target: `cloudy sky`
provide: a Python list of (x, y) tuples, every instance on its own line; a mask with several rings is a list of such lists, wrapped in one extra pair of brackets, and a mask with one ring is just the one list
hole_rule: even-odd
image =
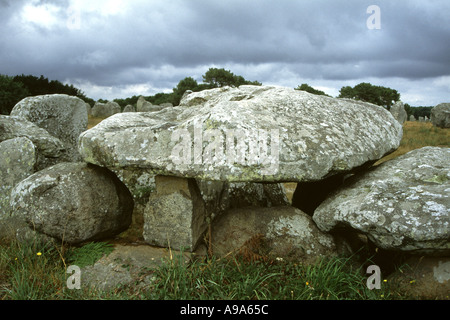
[[(433, 106), (443, 102), (450, 102), (450, 1), (446, 0), (276, 0), (40, 0), (0, 0), (0, 74), (15, 75), (23, 73), (46, 77), (75, 85), (93, 99), (110, 99), (169, 92), (181, 79), (190, 76), (201, 82), (201, 76), (211, 67), (224, 68), (249, 80), (257, 80), (265, 84), (293, 87), (306, 83), (333, 96), (337, 96), (341, 87), (366, 82), (395, 89), (400, 92), (402, 101), (413, 106)], [(372, 11), (375, 4), (380, 10)]]

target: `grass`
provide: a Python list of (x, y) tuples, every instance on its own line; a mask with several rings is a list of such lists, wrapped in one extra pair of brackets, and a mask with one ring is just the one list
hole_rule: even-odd
[(376, 164), (377, 165), (407, 153), (413, 150), (427, 146), (444, 147), (450, 147), (450, 130), (436, 127), (431, 124), (433, 123), (409, 122), (410, 121), (404, 123), (403, 128), (403, 137), (399, 148), (394, 152), (379, 160)]
[(105, 119), (103, 118), (93, 117), (89, 115), (88, 118), (88, 129), (90, 129), (97, 125), (98, 124)]
[[(108, 299), (119, 300), (329, 300), (392, 299), (393, 291), (386, 285), (380, 290), (369, 290), (366, 285), (367, 276), (361, 267), (355, 268), (352, 258), (339, 257), (321, 260), (317, 265), (312, 266), (280, 261), (248, 261), (241, 257), (219, 259), (214, 257), (193, 259), (190, 263), (185, 263), (181, 253), (161, 266), (145, 271), (155, 279), (147, 286), (121, 286), (109, 291), (100, 291), (85, 287), (80, 290), (69, 290), (66, 285), (68, 276), (66, 272), (69, 262), (77, 264), (92, 264), (102, 255), (111, 251), (111, 246), (101, 242), (87, 244), (78, 248), (61, 247), (47, 244), (35, 240), (23, 243), (13, 242), (0, 246), (0, 300), (61, 300), (76, 299), (103, 300)], [(91, 257), (88, 263), (85, 256)], [(403, 298), (398, 295), (393, 298)]]

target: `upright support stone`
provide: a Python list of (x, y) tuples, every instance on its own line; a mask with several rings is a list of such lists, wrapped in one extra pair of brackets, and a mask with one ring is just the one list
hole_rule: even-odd
[(176, 250), (185, 250), (194, 251), (207, 228), (208, 222), (205, 205), (198, 186), (195, 179), (191, 179), (167, 176), (156, 176), (155, 179), (156, 190), (151, 194), (149, 201), (144, 212), (144, 230), (143, 235), (146, 242), (152, 245), (164, 247), (169, 246)]

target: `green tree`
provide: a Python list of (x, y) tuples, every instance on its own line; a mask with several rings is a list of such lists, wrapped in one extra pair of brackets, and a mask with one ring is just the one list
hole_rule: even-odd
[(411, 114), (415, 116), (416, 120), (417, 119), (420, 117), (426, 117), (430, 118), (431, 112), (431, 110), (434, 108), (431, 106), (419, 106), (417, 107), (411, 107)]
[(222, 87), (227, 86), (232, 86), (235, 84), (235, 80), (239, 80), (241, 79), (236, 79), (234, 74), (230, 71), (222, 68), (221, 69), (215, 68), (210, 68), (203, 76), (203, 82), (207, 84), (212, 88)]
[(325, 93), (325, 92), (315, 89), (307, 84), (305, 83), (295, 88), (295, 90), (299, 90), (308, 92), (314, 94), (319, 95), (330, 96)]
[(15, 82), (12, 77), (5, 75), (0, 75), (0, 114), (9, 115), (14, 106), (20, 101), (26, 97), (30, 96), (30, 92), (24, 87), (22, 83)]
[(199, 86), (197, 81), (191, 77), (187, 77), (183, 79), (182, 79), (173, 90), (173, 105), (179, 105), (181, 99), (183, 95), (187, 90), (198, 91)]
[(375, 86), (369, 83), (360, 83), (354, 87), (346, 86), (341, 88), (339, 98), (349, 98), (353, 99), (360, 100), (378, 105), (385, 107), (389, 110), (395, 102), (400, 100), (400, 94), (395, 90), (390, 88), (379, 86)]
[(150, 102), (155, 105), (160, 105), (164, 103), (172, 103), (173, 105), (173, 93), (158, 93), (154, 95), (147, 98), (146, 100)]
[(229, 86), (237, 87), (241, 85), (261, 85), (261, 83), (257, 81), (247, 81), (243, 76), (233, 74), (231, 71), (220, 68), (221, 69), (215, 68), (210, 68), (203, 76), (203, 82), (211, 88), (216, 88), (220, 87)]
[(72, 85), (64, 84), (57, 80), (50, 81), (42, 75), (39, 78), (35, 76), (31, 75), (18, 75), (13, 78), (14, 82), (20, 83), (29, 91), (29, 95), (33, 96), (49, 94), (66, 94), (71, 96), (75, 96), (79, 98), (92, 105), (96, 102), (93, 99), (86, 97), (84, 93), (79, 89)]

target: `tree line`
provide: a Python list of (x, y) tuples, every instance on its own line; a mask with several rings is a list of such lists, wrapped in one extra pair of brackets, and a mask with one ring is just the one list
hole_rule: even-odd
[(9, 115), (14, 106), (23, 99), (27, 97), (49, 94), (65, 94), (78, 97), (86, 102), (92, 104), (96, 102), (92, 99), (88, 98), (81, 90), (71, 85), (64, 84), (57, 80), (50, 80), (42, 75), (38, 77), (31, 75), (26, 75), (22, 74), (13, 77), (5, 75), (0, 75), (0, 114), (5, 114)]
[[(0, 114), (9, 114), (14, 106), (25, 97), (48, 94), (65, 94), (78, 97), (93, 106), (96, 100), (86, 97), (82, 91), (72, 85), (63, 84), (56, 80), (49, 80), (43, 76), (38, 77), (23, 74), (13, 77), (4, 75), (0, 75)], [(183, 79), (173, 88), (171, 93), (158, 93), (154, 95), (143, 97), (148, 101), (156, 105), (167, 103), (178, 105), (184, 93), (188, 90), (195, 92), (199, 91), (227, 86), (237, 87), (241, 85), (263, 85), (260, 82), (247, 80), (243, 77), (223, 68), (210, 68), (202, 77), (202, 83), (198, 83), (193, 77), (187, 77)], [(396, 90), (381, 86), (376, 86), (369, 83), (361, 83), (353, 87), (345, 86), (341, 88), (338, 98), (348, 98), (373, 103), (384, 107), (389, 110), (394, 103), (400, 100), (400, 93)], [(405, 104), (405, 109), (409, 116), (413, 114), (416, 118), (425, 116), (429, 117), (432, 107), (415, 107)], [(123, 108), (127, 105), (135, 105), (140, 97), (136, 95), (128, 98), (113, 100)], [(294, 89), (305, 91), (314, 94), (328, 96), (325, 92), (316, 89), (305, 83)], [(107, 101), (99, 98), (98, 102), (105, 102)]]

